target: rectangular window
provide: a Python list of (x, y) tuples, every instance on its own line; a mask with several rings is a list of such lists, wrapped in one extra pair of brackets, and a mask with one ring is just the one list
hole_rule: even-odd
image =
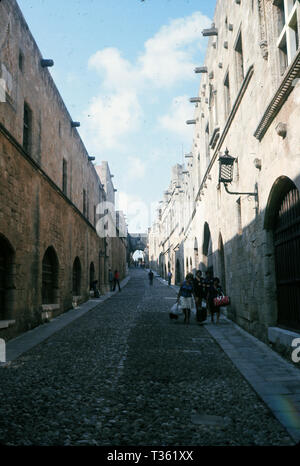
[(240, 31), (235, 47), (235, 52), (236, 72), (237, 82), (238, 88), (240, 87), (244, 79), (244, 64), (243, 55), (242, 36)]
[(32, 113), (29, 107), (25, 102), (24, 104), (23, 125), (23, 148), (25, 152), (29, 154), (31, 153), (32, 137)]
[(224, 93), (225, 103), (224, 101), (225, 107), (225, 119), (227, 118), (230, 112), (231, 108), (230, 88), (229, 74), (227, 71), (227, 73), (224, 82)]
[(67, 196), (67, 162), (64, 158), (63, 161), (63, 170), (62, 187), (63, 191)]
[(278, 37), (277, 46), (279, 51), (281, 74), (285, 73), (285, 70), (291, 63), (299, 47), (299, 36), (298, 21), (299, 23), (298, 13), (299, 9), (296, 0), (276, 0), (274, 4), (277, 10)]

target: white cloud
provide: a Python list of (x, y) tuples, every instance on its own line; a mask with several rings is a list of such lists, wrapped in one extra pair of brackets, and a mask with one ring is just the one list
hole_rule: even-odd
[[(112, 47), (97, 51), (89, 60), (89, 68), (96, 71), (100, 78), (100, 93), (92, 101), (84, 116), (84, 133), (93, 144), (93, 150), (99, 151), (107, 149), (120, 148), (121, 142), (125, 136), (138, 131), (140, 127), (139, 123), (144, 113), (145, 100), (154, 105), (159, 101), (159, 89), (170, 88), (174, 85), (187, 80), (195, 79), (193, 68), (198, 62), (199, 49), (203, 39), (200, 31), (212, 22), (198, 11), (191, 16), (170, 21), (168, 25), (162, 27), (157, 34), (146, 42), (144, 51), (134, 63), (123, 58), (119, 50)], [(185, 121), (193, 109), (190, 105), (188, 113), (188, 103), (173, 101), (172, 106), (175, 113), (167, 115), (161, 118), (161, 123), (164, 128), (187, 137), (191, 134), (185, 127)]]
[(179, 96), (174, 98), (172, 102), (168, 113), (164, 115), (159, 118), (159, 123), (162, 127), (168, 131), (176, 134), (183, 138), (187, 141), (191, 141), (193, 134), (193, 129), (185, 123), (187, 119), (193, 118), (194, 108), (188, 100), (188, 96), (184, 95), (185, 96)]
[(139, 233), (146, 232), (151, 220), (151, 206), (149, 206), (138, 196), (132, 195), (125, 192), (118, 192), (116, 205), (118, 210), (122, 210), (126, 216), (128, 227), (128, 231), (134, 233)]
[(195, 65), (194, 56), (202, 41), (201, 31), (210, 24), (210, 20), (199, 12), (195, 12), (193, 15), (171, 21), (168, 26), (163, 26), (156, 35), (145, 43), (145, 53), (141, 56), (139, 60), (141, 67), (141, 76), (146, 77), (158, 87), (170, 86), (174, 84), (179, 80), (190, 79), (193, 72), (193, 66)]
[(104, 148), (108, 149), (115, 148), (120, 148), (122, 136), (126, 134), (131, 133), (139, 128), (139, 122), (142, 111), (136, 95), (129, 91), (125, 92), (118, 94), (113, 94), (109, 96), (99, 96), (94, 98), (85, 114), (84, 118), (87, 128), (88, 137), (92, 146), (96, 148)]
[(129, 156), (128, 158), (128, 162), (127, 179), (129, 180), (133, 180), (142, 179), (144, 176), (146, 172), (146, 163), (137, 157)]
[(107, 48), (97, 51), (89, 60), (88, 65), (90, 69), (95, 69), (100, 76), (101, 76), (103, 88), (110, 90), (113, 92), (120, 92), (134, 89), (138, 86), (139, 76), (134, 66), (128, 61), (123, 58), (119, 50), (111, 47), (112, 48)]

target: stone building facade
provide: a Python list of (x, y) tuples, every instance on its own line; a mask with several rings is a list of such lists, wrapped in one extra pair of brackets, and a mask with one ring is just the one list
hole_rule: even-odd
[[(299, 0), (218, 0), (216, 6), (212, 27), (202, 32), (208, 39), (205, 61), (193, 70), (200, 75), (199, 92), (189, 100), (196, 106), (187, 124), (193, 124), (195, 128), (190, 154), (186, 154), (187, 163), (181, 168), (181, 188), (167, 189), (159, 216), (151, 230), (149, 243), (153, 245), (156, 236), (156, 248), (150, 246), (150, 256), (160, 272), (160, 263), (164, 262), (164, 274), (170, 265), (174, 280), (195, 269), (211, 269), (232, 299), (227, 315), (245, 329), (264, 341), (278, 346), (285, 345), (290, 348), (291, 339), (300, 334), (300, 161), (300, 50), (299, 46), (300, 4)], [(220, 157), (226, 153), (234, 157), (232, 183), (220, 182)], [(177, 210), (178, 234), (172, 230), (172, 204), (179, 198)]]
[(99, 208), (106, 200), (108, 194), (76, 129), (79, 123), (73, 122), (47, 68), (54, 63), (43, 58), (15, 0), (1, 0), (0, 5), (0, 165), (0, 337), (9, 338), (71, 308), (75, 304), (89, 299), (91, 282), (97, 280), (101, 292), (108, 290), (108, 269), (112, 255), (115, 267), (125, 275), (126, 247), (126, 238), (100, 237), (97, 232), (97, 224), (101, 216)]

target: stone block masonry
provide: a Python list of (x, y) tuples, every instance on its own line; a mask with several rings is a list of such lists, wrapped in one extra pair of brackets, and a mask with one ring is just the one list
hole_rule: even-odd
[[(126, 272), (126, 238), (99, 238), (96, 229), (98, 204), (106, 201), (108, 193), (104, 189), (94, 166), (46, 65), (53, 62), (45, 61), (15, 0), (1, 0), (0, 5), (0, 78), (6, 82), (4, 99), (0, 101), (0, 337), (8, 339), (41, 323), (43, 319), (53, 317), (88, 299), (92, 284), (96, 279), (101, 293), (108, 290), (108, 269), (111, 259), (122, 280)], [(12, 325), (1, 325), (5, 321)]]

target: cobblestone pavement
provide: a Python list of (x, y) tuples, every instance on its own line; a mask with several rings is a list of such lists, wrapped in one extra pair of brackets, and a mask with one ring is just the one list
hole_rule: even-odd
[(57, 332), (7, 365), (0, 368), (0, 443), (7, 445), (94, 445), (120, 446), (237, 445), (295, 445), (294, 441), (265, 404), (258, 396), (204, 326), (199, 326), (194, 320), (187, 326), (181, 321), (169, 321), (168, 310), (174, 302), (175, 291), (154, 279), (153, 287), (148, 284), (146, 272), (140, 269), (131, 271), (131, 279), (125, 288)]

